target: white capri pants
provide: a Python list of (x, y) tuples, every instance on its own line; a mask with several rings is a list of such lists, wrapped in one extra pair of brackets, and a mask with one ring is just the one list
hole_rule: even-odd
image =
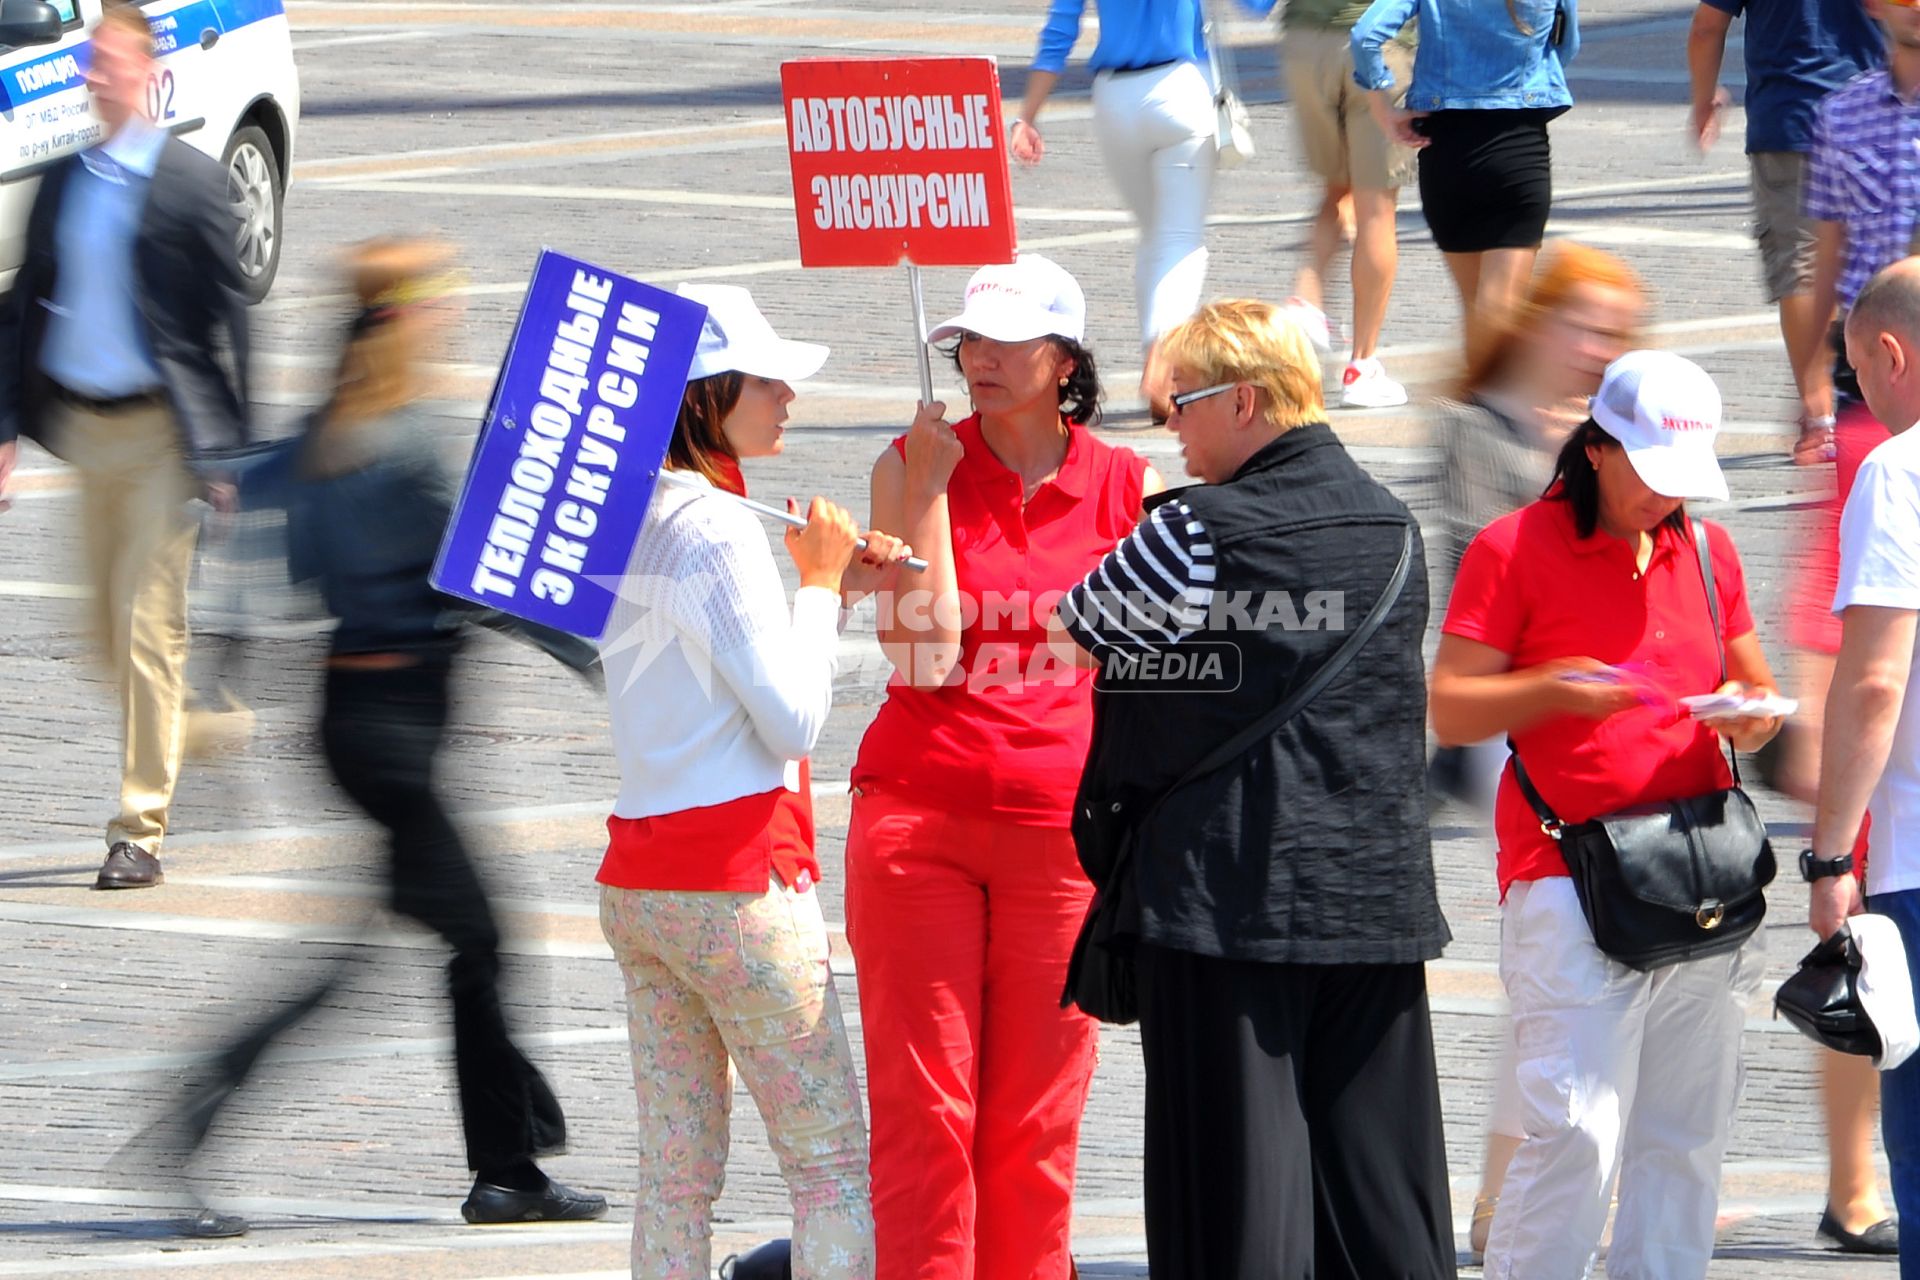
[(1740, 1040), (1748, 1001), (1758, 988), (1764, 963), (1760, 933), (1737, 951), (1641, 973), (1606, 957), (1594, 944), (1570, 879), (1557, 877), (1511, 884), (1503, 909), (1501, 969), (1511, 1005), (1526, 1136), (1509, 1169), (1491, 1228), (1484, 1275), (1501, 1280), (1579, 1280), (1590, 1273), (1605, 1224), (1617, 1162), (1620, 1203), (1606, 1263), (1609, 1280), (1701, 1280), (1712, 1256), (1721, 1164), (1742, 1083)]
[(1181, 62), (1139, 72), (1100, 71), (1093, 86), (1094, 124), (1106, 169), (1141, 228), (1134, 279), (1144, 347), (1194, 313), (1200, 302), (1206, 271), (1205, 222), (1216, 161), (1214, 97), (1206, 71), (1192, 62)]

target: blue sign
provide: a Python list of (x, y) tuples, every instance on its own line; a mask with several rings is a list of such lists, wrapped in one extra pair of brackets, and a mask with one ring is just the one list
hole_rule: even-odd
[(615, 599), (612, 587), (624, 575), (670, 441), (705, 316), (703, 305), (549, 250), (542, 251), (431, 578), (435, 589), (580, 636), (595, 638), (604, 630)]

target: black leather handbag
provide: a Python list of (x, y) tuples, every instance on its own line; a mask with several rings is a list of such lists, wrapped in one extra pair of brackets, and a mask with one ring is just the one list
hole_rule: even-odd
[[(1568, 826), (1540, 798), (1515, 751), (1513, 765), (1519, 789), (1564, 858), (1595, 942), (1608, 957), (1641, 971), (1737, 949), (1760, 926), (1766, 911), (1764, 891), (1777, 872), (1765, 825), (1740, 784), (1738, 761), (1729, 745), (1734, 783), (1730, 788), (1680, 800), (1621, 811)], [(1721, 637), (1721, 620), (1704, 526), (1694, 523), (1694, 534), (1716, 637)], [(1725, 679), (1723, 638), (1721, 684)]]
[(1837, 1052), (1878, 1058), (1882, 1050), (1882, 1039), (1859, 998), (1858, 984), (1863, 964), (1858, 947), (1849, 930), (1841, 928), (1805, 955), (1797, 970), (1776, 990), (1775, 1010), (1805, 1034)]
[(1414, 544), (1412, 526), (1407, 527), (1398, 561), (1388, 583), (1362, 622), (1312, 676), (1261, 718), (1210, 753), (1144, 809), (1132, 810), (1120, 802), (1078, 798), (1072, 830), (1081, 865), (1097, 889), (1071, 954), (1060, 1007), (1077, 1007), (1099, 1021), (1123, 1025), (1137, 1021), (1139, 1015), (1131, 930), (1139, 915), (1132, 866), (1137, 835), (1167, 799), (1191, 782), (1237, 760), (1256, 743), (1265, 740), (1312, 701), (1346, 667), (1379, 628), (1408, 579)]

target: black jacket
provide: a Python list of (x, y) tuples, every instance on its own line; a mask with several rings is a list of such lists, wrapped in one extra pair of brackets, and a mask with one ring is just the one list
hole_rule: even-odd
[[(162, 374), (164, 389), (183, 436), (182, 449), (189, 458), (245, 444), (249, 434), (246, 411), (247, 316), (235, 246), (237, 227), (227, 199), (223, 168), (177, 138), (167, 138), (160, 151), (135, 243), (137, 303), (151, 353)], [(83, 165), (77, 154), (57, 165), (44, 176), (29, 215), (24, 261), (0, 313), (0, 445), (24, 434), (59, 454), (59, 442), (52, 438), (52, 388), (39, 363), (59, 266), (56, 229), (67, 184)], [(216, 330), (225, 330), (230, 368), (223, 365), (215, 347)]]
[[(1290, 722), (1239, 760), (1174, 791), (1137, 833), (1132, 871), (1139, 911), (1128, 932), (1160, 946), (1229, 959), (1308, 964), (1413, 963), (1435, 958), (1450, 935), (1438, 905), (1426, 812), (1425, 676), (1422, 646), (1428, 611), (1426, 572), (1416, 526), (1412, 570), (1383, 623), (1345, 670)], [(1224, 678), (1172, 685), (1096, 684), (1094, 738), (1075, 810), (1075, 832), (1101, 812), (1143, 817), (1157, 797), (1216, 746), (1272, 709), (1328, 659), (1371, 609), (1392, 576), (1412, 517), (1405, 506), (1358, 465), (1325, 424), (1294, 428), (1253, 456), (1228, 482), (1174, 491), (1205, 527), (1216, 556), (1215, 605), (1206, 626), (1173, 647), (1188, 654), (1227, 654)]]

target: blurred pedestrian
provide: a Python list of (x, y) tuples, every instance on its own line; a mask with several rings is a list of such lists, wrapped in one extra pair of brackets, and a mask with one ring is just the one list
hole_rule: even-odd
[(159, 859), (186, 737), (187, 587), (198, 527), (187, 505), (204, 487), (189, 465), (209, 453), (240, 445), (247, 437), (247, 319), (234, 240), (240, 227), (227, 201), (224, 169), (156, 125), (148, 116), (148, 85), (156, 67), (152, 33), (142, 9), (126, 0), (105, 0), (91, 38), (86, 83), (105, 133), (97, 144), (55, 164), (42, 179), (28, 216), (23, 263), (0, 315), (0, 495), (16, 462), (20, 434), (36, 440), (77, 468), (95, 629), (119, 698), (121, 741), (118, 812), (105, 829), (107, 852), (95, 889), (150, 888), (164, 879)]
[[(1563, 68), (1579, 50), (1576, 0), (1375, 0), (1354, 26), (1350, 39), (1357, 85), (1369, 91), (1372, 110), (1388, 138), (1417, 149), (1422, 210), (1462, 299), (1464, 349), (1470, 363), (1503, 315), (1520, 302), (1550, 213), (1552, 168), (1548, 124), (1572, 106)], [(1394, 101), (1400, 78), (1386, 60), (1385, 47), (1417, 14), (1421, 43), (1403, 105)]]
[[(1325, 299), (1325, 278), (1344, 239), (1352, 242), (1350, 277), (1352, 300), (1351, 348), (1342, 375), (1341, 404), (1349, 408), (1385, 408), (1407, 403), (1406, 389), (1388, 375), (1377, 353), (1397, 268), (1397, 201), (1400, 188), (1413, 178), (1414, 151), (1389, 137), (1372, 112), (1369, 96), (1355, 84), (1350, 32), (1367, 7), (1365, 0), (1286, 0), (1283, 16), (1282, 67), (1306, 162), (1322, 183), (1321, 201), (1311, 232), (1308, 263), (1299, 270), (1286, 308), (1305, 328), (1318, 351), (1329, 352), (1334, 342)], [(1393, 79), (1392, 106), (1403, 108), (1414, 62), (1415, 28), (1405, 27), (1382, 47), (1381, 55)], [(1241, 0), (1253, 12), (1270, 12), (1275, 0)]]
[[(1100, 35), (1092, 55), (1094, 127), (1107, 173), (1131, 212), (1139, 231), (1135, 270), (1135, 291), (1144, 362), (1141, 393), (1155, 419), (1165, 419), (1165, 365), (1157, 353), (1158, 336), (1191, 314), (1201, 299), (1208, 259), (1204, 228), (1217, 159), (1215, 91), (1208, 65), (1203, 0), (1094, 0)], [(1029, 166), (1041, 162), (1045, 144), (1036, 124), (1078, 36), (1087, 0), (1051, 0), (1019, 114), (1009, 130), (1012, 155)]]
[[(1568, 434), (1586, 417), (1586, 400), (1597, 390), (1605, 367), (1631, 347), (1646, 301), (1640, 280), (1625, 261), (1572, 241), (1558, 241), (1544, 251), (1525, 301), (1504, 321), (1463, 378), (1458, 400), (1442, 400), (1436, 407), (1435, 435), (1443, 451), (1442, 499), (1449, 581), (1479, 530), (1540, 497), (1551, 480), (1554, 462)], [(1526, 1133), (1514, 1076), (1514, 1051), (1509, 1027), (1496, 1073), (1481, 1186), (1473, 1205), (1469, 1243), (1472, 1253), (1483, 1254), (1508, 1163)], [(1490, 824), (1500, 776), (1509, 751), (1503, 734), (1466, 746), (1440, 748), (1434, 770)]]
[(911, 429), (874, 464), (873, 522), (904, 535), (930, 567), (882, 602), (878, 635), (896, 671), (854, 765), (847, 856), (848, 935), (857, 961), (872, 1129), (872, 1174), (879, 1276), (884, 1280), (963, 1280), (970, 1276), (1062, 1280), (1070, 1274), (1069, 1235), (1079, 1125), (1094, 1063), (1095, 1023), (1058, 1003), (1072, 946), (1091, 894), (1067, 828), (1092, 726), (1086, 673), (1053, 662), (1036, 603), (1077, 583), (1139, 521), (1143, 497), (1163, 486), (1142, 457), (1096, 438), (1101, 387), (1093, 356), (1084, 343), (1086, 304), (1078, 282), (1051, 260), (1026, 252), (1012, 265), (983, 267), (970, 281), (962, 314), (932, 330), (930, 342), (956, 341), (955, 360), (976, 412), (950, 426), (944, 403), (921, 405)]
[(602, 926), (625, 980), (641, 1143), (630, 1266), (635, 1280), (709, 1276), (713, 1206), (724, 1188), (734, 1064), (758, 1106), (794, 1205), (792, 1273), (801, 1280), (866, 1280), (874, 1270), (866, 1134), (856, 1073), (830, 971), (806, 762), (829, 713), (842, 607), (906, 551), (896, 538), (869, 532), (863, 554), (849, 513), (816, 497), (805, 528), (785, 535), (801, 583), (790, 608), (759, 517), (723, 496), (746, 493), (740, 462), (779, 454), (795, 381), (814, 375), (827, 357), (825, 346), (779, 338), (743, 287), (683, 284), (679, 293), (708, 307), (665, 465), (694, 485), (657, 488), (603, 642), (620, 787), (600, 873)]
[(1761, 978), (1760, 933), (1695, 959), (1646, 963), (1601, 950), (1588, 919), (1588, 886), (1575, 887), (1555, 836), (1572, 825), (1638, 807), (1712, 796), (1734, 782), (1721, 742), (1752, 752), (1778, 731), (1778, 718), (1692, 719), (1675, 700), (1714, 691), (1770, 693), (1774, 684), (1753, 628), (1739, 557), (1724, 530), (1690, 520), (1684, 501), (1728, 496), (1714, 453), (1721, 398), (1704, 370), (1667, 352), (1631, 352), (1608, 367), (1587, 419), (1562, 446), (1547, 496), (1487, 526), (1467, 549), (1456, 579), (1432, 673), (1432, 725), (1445, 744), (1510, 734), (1515, 750), (1501, 779), (1496, 816), (1502, 919), (1501, 972), (1512, 1010), (1525, 1136), (1508, 1169), (1487, 1242), (1486, 1275), (1504, 1280), (1577, 1280), (1593, 1267), (1617, 1166), (1620, 1196), (1607, 1265), (1614, 1274), (1703, 1278), (1712, 1254), (1721, 1162), (1738, 1097), (1745, 1005)]
[[(1193, 485), (1156, 502), (1141, 527), (1062, 600), (1052, 631), (1079, 661), (1101, 663), (1094, 739), (1076, 805), (1075, 835), (1085, 860), (1130, 841), (1131, 860), (1100, 887), (1120, 897), (1115, 938), (1132, 938), (1146, 1079), (1145, 1197), (1149, 1268), (1161, 1280), (1453, 1277), (1455, 1262), (1439, 1090), (1424, 967), (1451, 937), (1437, 902), (1422, 780), (1426, 579), (1418, 529), (1404, 505), (1357, 465), (1324, 421), (1318, 361), (1303, 330), (1269, 303), (1212, 303), (1166, 337), (1175, 389), (1173, 423)], [(1120, 664), (1182, 654), (1228, 656), (1216, 676), (1129, 679)]]
[[(451, 683), (469, 606), (435, 592), (428, 582), (457, 491), (418, 404), (424, 390), (424, 368), (451, 313), (448, 247), (421, 240), (373, 240), (353, 248), (346, 267), (358, 310), (350, 324), (332, 395), (300, 435), (240, 478), (242, 501), (286, 505), (289, 576), (317, 583), (325, 608), (337, 621), (329, 640), (319, 738), (337, 784), (386, 831), (392, 909), (438, 933), (454, 950), (447, 971), (459, 1099), (473, 1188), (460, 1209), (469, 1223), (583, 1220), (604, 1215), (607, 1201), (552, 1181), (534, 1158), (565, 1149), (565, 1118), (550, 1086), (512, 1041), (499, 990), (501, 939), (483, 881), (435, 786), (449, 721)], [(576, 665), (592, 661), (591, 647), (545, 630), (507, 623)]]
[[(1873, 813), (1864, 908), (1893, 919), (1900, 928), (1910, 968), (1920, 968), (1920, 868), (1915, 856), (1914, 797), (1920, 787), (1920, 708), (1910, 696), (1920, 604), (1920, 575), (1913, 552), (1920, 543), (1920, 461), (1911, 424), (1920, 419), (1920, 260), (1910, 257), (1875, 274), (1855, 296), (1846, 325), (1846, 350), (1868, 405), (1879, 420), (1893, 424), (1893, 438), (1878, 446), (1862, 464), (1843, 517), (1838, 587), (1832, 604), (1842, 619), (1843, 633), (1826, 706), (1814, 827), (1800, 866), (1811, 885), (1810, 925), (1825, 940), (1864, 907), (1851, 853), (1870, 805)], [(1884, 1074), (1882, 1123), (1896, 1209), (1904, 1222), (1920, 1218), (1920, 1068), (1911, 1061)], [(1901, 1254), (1902, 1280), (1920, 1280), (1920, 1252)]]
[(1815, 108), (1823, 97), (1884, 61), (1881, 34), (1858, 0), (1702, 0), (1694, 14), (1687, 46), (1692, 96), (1688, 131), (1703, 154), (1712, 148), (1721, 130), (1721, 114), (1732, 99), (1718, 81), (1733, 20), (1744, 16), (1746, 142), (1754, 215), (1753, 230), (1760, 252), (1763, 285), (1776, 306), (1801, 407), (1792, 457), (1802, 465), (1832, 458), (1834, 413), (1831, 388), (1808, 376), (1808, 365), (1824, 347), (1826, 320), (1816, 312), (1813, 292), (1814, 224), (1803, 211), (1808, 156), (1813, 144)]

